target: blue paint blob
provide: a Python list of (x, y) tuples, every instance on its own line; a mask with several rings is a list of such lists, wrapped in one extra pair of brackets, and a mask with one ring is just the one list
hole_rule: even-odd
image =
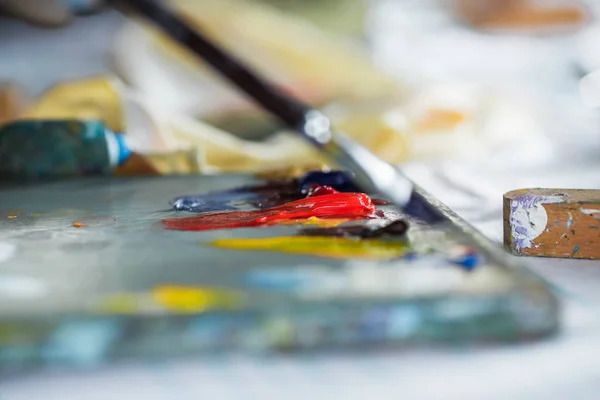
[(390, 310), (385, 307), (375, 307), (366, 310), (363, 315), (361, 323), (361, 328), (362, 340), (370, 342), (374, 342), (383, 341), (387, 335), (387, 328)]
[(471, 271), (477, 267), (480, 261), (479, 256), (475, 253), (468, 253), (456, 258), (449, 261), (453, 264), (461, 266), (468, 271)]
[(219, 313), (215, 314), (202, 315), (191, 320), (185, 333), (187, 339), (191, 339), (197, 344), (207, 348), (212, 348), (225, 345), (227, 334), (233, 325), (233, 320), (232, 316), (224, 315)]
[(180, 196), (171, 201), (171, 204), (175, 210), (182, 211), (187, 211), (199, 213), (206, 212), (240, 210), (244, 204), (261, 201), (262, 197), (258, 194), (245, 188), (219, 192), (203, 195)]
[(403, 259), (410, 262), (416, 261), (420, 256), (418, 253), (411, 252), (404, 255), (402, 258)]
[(41, 350), (41, 355), (44, 361), (51, 363), (62, 363), (81, 366), (91, 366), (100, 364), (106, 358), (113, 343), (118, 339), (122, 332), (123, 326), (120, 321), (113, 319), (107, 319), (103, 320), (76, 320), (68, 321), (59, 326), (52, 334), (50, 338), (43, 346)]
[(299, 180), (301, 190), (306, 190), (313, 185), (329, 186), (340, 192), (362, 192), (354, 183), (350, 174), (343, 171), (322, 172), (317, 171), (315, 172), (309, 172)]
[(423, 318), (423, 313), (417, 306), (411, 305), (404, 305), (400, 306), (396, 306), (390, 310), (390, 314), (388, 317), (387, 335), (392, 339), (405, 339), (415, 334), (421, 325)]
[(244, 279), (245, 283), (250, 286), (258, 289), (291, 292), (307, 287), (310, 283), (314, 282), (314, 279), (308, 275), (296, 270), (265, 270), (261, 271), (255, 271), (247, 274)]
[(441, 212), (430, 205), (428, 201), (423, 198), (423, 196), (413, 191), (413, 192), (407, 204), (403, 208), (403, 212), (408, 215), (425, 222), (429, 224), (433, 224), (445, 221), (446, 219), (441, 213)]

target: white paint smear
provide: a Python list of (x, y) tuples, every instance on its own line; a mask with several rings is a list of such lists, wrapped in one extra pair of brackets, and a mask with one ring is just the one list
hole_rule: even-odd
[(11, 259), (14, 255), (16, 251), (16, 246), (13, 244), (4, 242), (0, 242), (0, 264), (5, 262)]
[(45, 297), (48, 292), (46, 285), (39, 280), (25, 275), (8, 274), (4, 275), (0, 275), (0, 298), (32, 299), (39, 299)]
[(598, 209), (590, 209), (580, 208), (580, 210), (582, 213), (587, 215), (600, 214), (600, 210)]
[(540, 197), (531, 201), (524, 200), (523, 198), (518, 198), (511, 201), (511, 231), (514, 244), (517, 250), (524, 248), (532, 248), (532, 241), (542, 234), (546, 228), (548, 220), (548, 216), (543, 204), (558, 203), (562, 201), (561, 197), (549, 196), (547, 197)]
[[(520, 247), (531, 248), (531, 241), (541, 235), (547, 224), (548, 218), (547, 214), (542, 204), (536, 204), (533, 207), (526, 209), (518, 205), (516, 211), (514, 211), (511, 218), (514, 218), (514, 222), (512, 225), (513, 235)], [(520, 226), (523, 230), (518, 229)]]

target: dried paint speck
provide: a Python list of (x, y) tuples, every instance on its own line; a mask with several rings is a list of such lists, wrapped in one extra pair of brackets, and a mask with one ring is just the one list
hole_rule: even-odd
[(573, 222), (573, 217), (571, 213), (569, 211), (568, 213), (569, 217), (566, 224), (567, 228), (570, 228), (572, 226)]

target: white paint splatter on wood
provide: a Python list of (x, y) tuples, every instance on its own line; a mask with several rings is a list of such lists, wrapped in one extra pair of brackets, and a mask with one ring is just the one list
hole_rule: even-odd
[(515, 250), (519, 251), (523, 248), (532, 248), (534, 240), (543, 233), (546, 228), (548, 221), (548, 216), (543, 204), (559, 203), (562, 202), (562, 198), (557, 196), (540, 196), (524, 195), (511, 201), (511, 213), (510, 218), (512, 241)]

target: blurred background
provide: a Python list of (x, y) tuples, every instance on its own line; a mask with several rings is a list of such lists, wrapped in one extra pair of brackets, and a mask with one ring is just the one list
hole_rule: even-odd
[[(343, 130), (384, 159), (400, 166), (409, 176), (494, 241), (502, 241), (502, 193), (525, 187), (600, 188), (600, 83), (600, 52), (599, 1), (561, 0), (171, 0), (173, 6), (218, 41), (288, 91), (325, 110)], [(314, 150), (265, 116), (205, 66), (147, 24), (127, 19), (99, 1), (0, 1), (4, 16), (0, 21), (0, 123), (25, 118), (64, 118), (101, 119), (114, 132), (124, 133), (136, 156), (115, 171), (121, 176), (236, 172), (298, 175), (307, 169), (331, 167)], [(595, 334), (574, 340), (569, 334), (557, 346), (537, 345), (464, 358), (453, 354), (406, 356), (402, 366), (383, 355), (360, 361), (336, 358), (308, 366), (283, 360), (264, 366), (259, 380), (254, 361), (240, 360), (236, 367), (179, 364), (166, 371), (112, 371), (82, 378), (80, 388), (93, 388), (108, 377), (124, 393), (137, 381), (146, 398), (172, 392), (172, 384), (182, 387), (200, 377), (216, 383), (205, 390), (217, 398), (234, 396), (226, 383), (231, 376), (253, 387), (258, 399), (269, 389), (268, 378), (307, 387), (313, 366), (320, 368), (323, 388), (340, 390), (339, 395), (352, 396), (342, 390), (348, 379), (361, 383), (350, 390), (355, 395), (391, 394), (398, 374), (412, 377), (404, 393), (423, 394), (433, 364), (450, 377), (440, 381), (451, 395), (480, 398), (483, 382), (501, 392), (506, 378), (517, 383), (504, 395), (521, 398), (562, 398), (573, 393), (569, 384), (587, 382), (588, 395), (598, 386), (591, 357), (584, 357), (599, 344)], [(577, 275), (567, 268), (547, 262), (532, 265), (545, 279), (599, 302), (600, 292), (592, 282), (600, 277), (593, 265), (581, 264)], [(546, 380), (566, 378), (557, 389), (514, 371), (516, 364), (545, 373)], [(52, 375), (51, 380), (59, 383), (52, 399), (68, 393), (68, 376)], [(10, 393), (27, 397), (46, 384), (38, 381), (27, 389), (15, 384)], [(566, 317), (577, 329), (589, 322), (575, 313)], [(564, 365), (578, 362), (572, 378), (563, 377)], [(493, 377), (483, 373), (491, 361), (496, 367)], [(364, 371), (376, 371), (377, 379)]]

